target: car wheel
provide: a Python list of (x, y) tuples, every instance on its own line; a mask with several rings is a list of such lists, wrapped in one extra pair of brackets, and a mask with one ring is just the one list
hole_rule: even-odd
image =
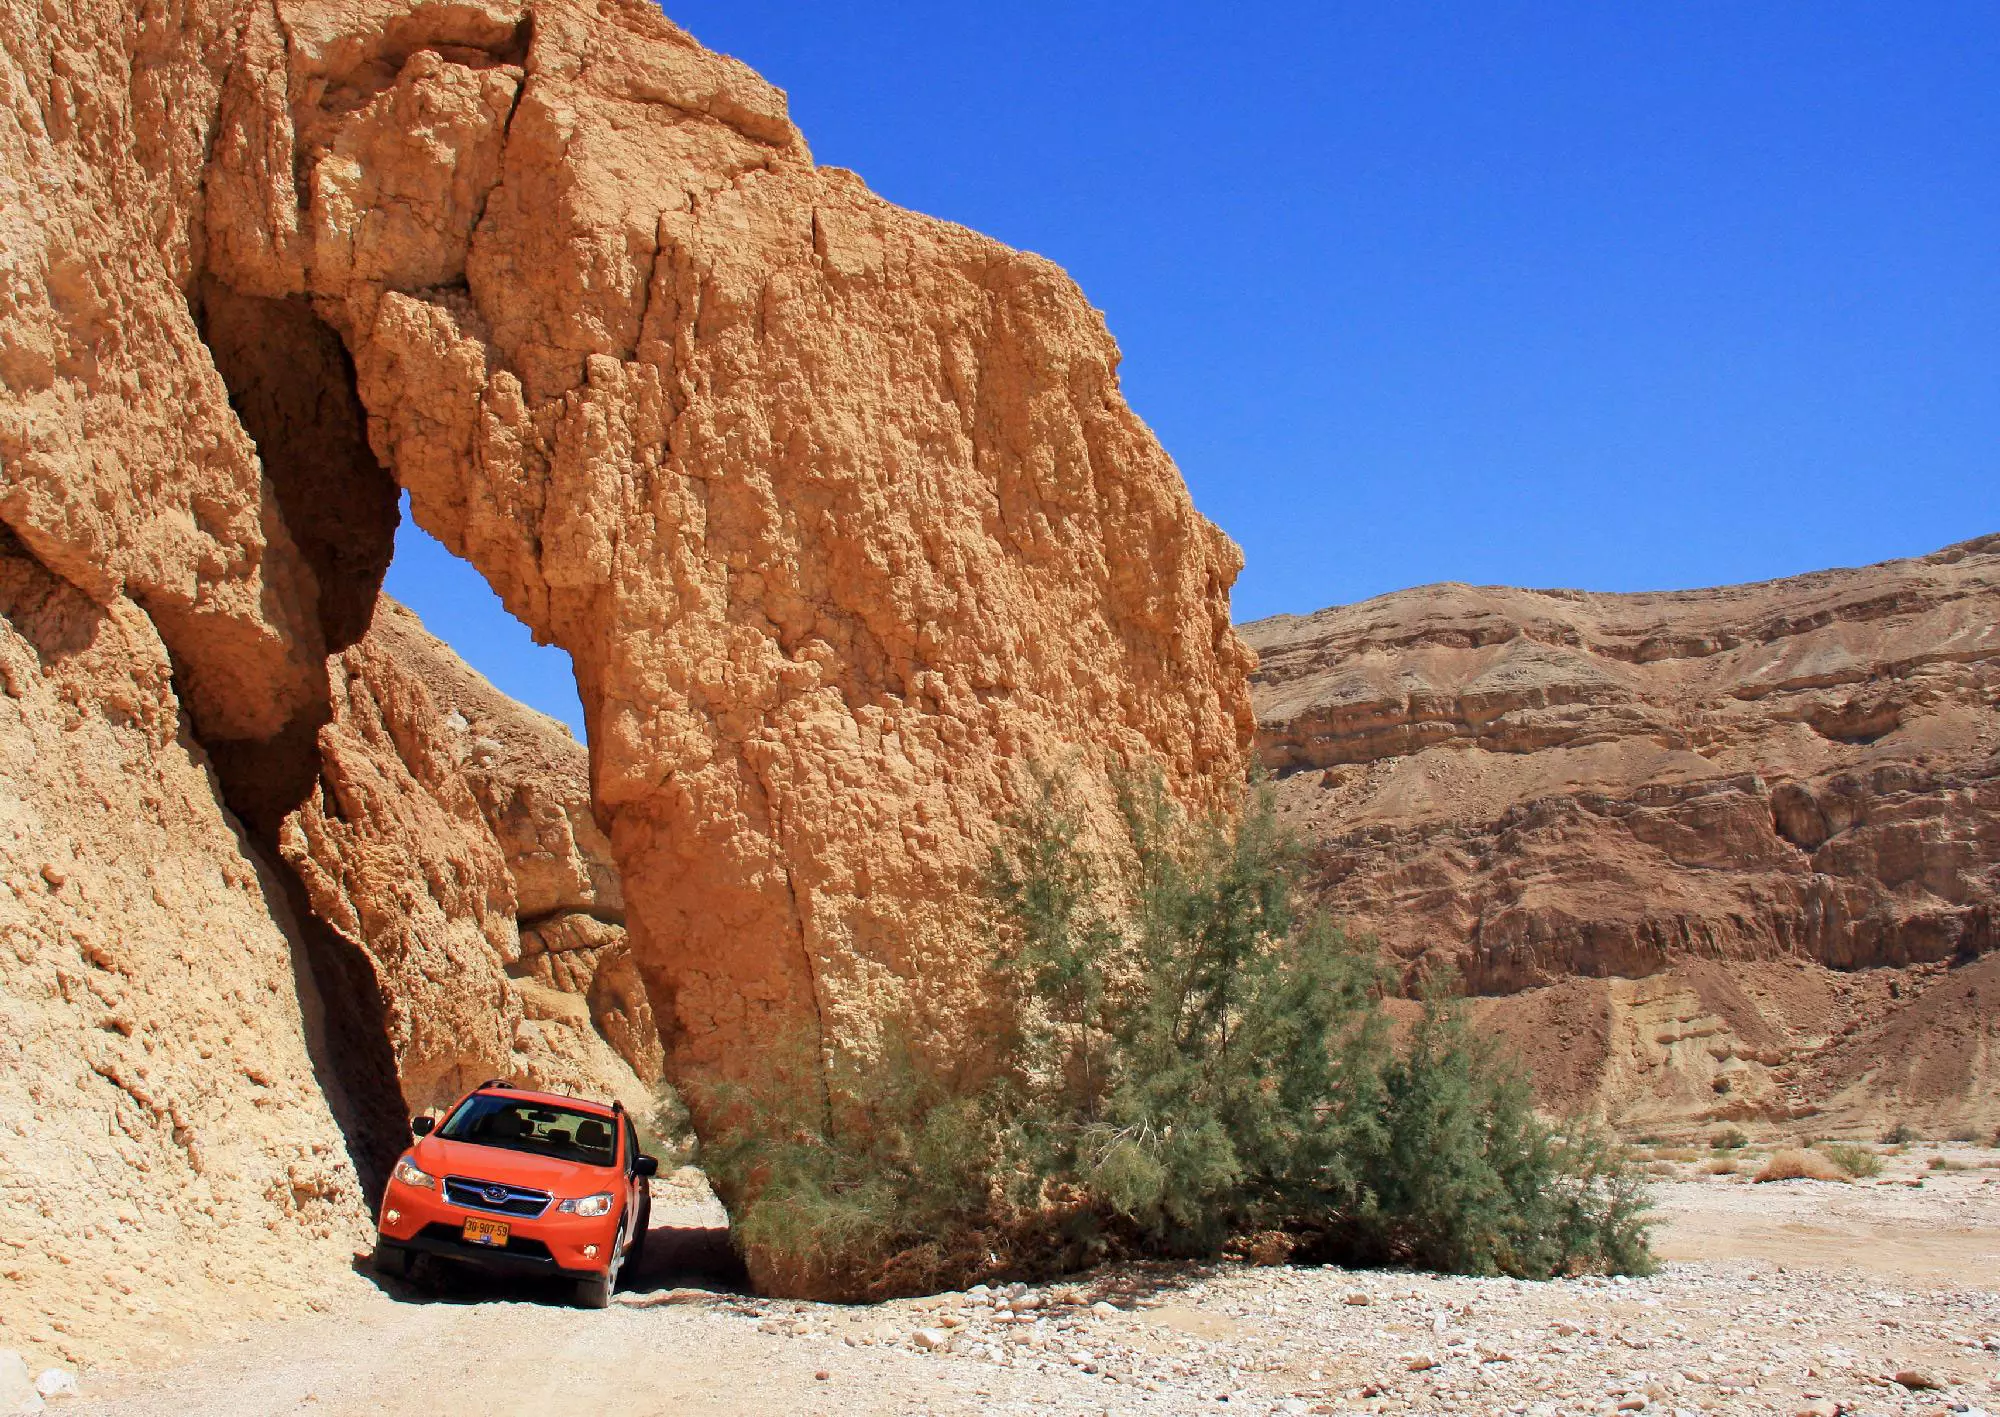
[(576, 1301), (579, 1307), (590, 1309), (608, 1309), (616, 1282), (616, 1261), (603, 1275), (582, 1279), (576, 1282)]
[(576, 1281), (576, 1299), (580, 1307), (591, 1309), (604, 1309), (609, 1306), (626, 1256), (624, 1252), (615, 1250), (605, 1272), (601, 1275)]
[(639, 1263), (644, 1252), (650, 1225), (650, 1198), (642, 1198), (638, 1218), (631, 1241), (626, 1254), (626, 1264), (635, 1266)]
[(413, 1277), (417, 1256), (414, 1251), (402, 1246), (378, 1241), (372, 1260), (372, 1266), (377, 1274), (387, 1277), (409, 1280)]

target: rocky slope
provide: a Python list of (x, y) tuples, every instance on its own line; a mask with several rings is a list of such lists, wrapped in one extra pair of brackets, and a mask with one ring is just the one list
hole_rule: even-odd
[(441, 1106), (486, 1077), (502, 1076), (623, 1098), (640, 1117), (652, 1111), (662, 1074), (661, 1042), (623, 930), (622, 891), (607, 841), (590, 815), (587, 754), (563, 726), (499, 694), (397, 603), (383, 597), (367, 634), (333, 663), (334, 719), (320, 731), (321, 778), (280, 832), (280, 852), (297, 873), (313, 920), (364, 958), (383, 1013), (379, 1037), (394, 1065), (396, 1091), (409, 1109)]
[[(144, 1287), (90, 1249), (69, 1290), (40, 1242), (72, 1223), (47, 1197), (66, 1189), (134, 1200), (105, 1224), (104, 1254), (168, 1254), (191, 1211), (230, 1231), (214, 1262), (309, 1277), (361, 1225), (364, 1189), (395, 1149), (405, 1110), (490, 1069), (623, 1087), (703, 1070), (740, 1071), (788, 1035), (864, 1052), (883, 1013), (919, 1005), (934, 1036), (964, 1032), (979, 961), (967, 884), (1033, 761), (1065, 763), (1100, 828), (1112, 820), (1111, 771), (1156, 762), (1190, 804), (1227, 801), (1249, 751), (1248, 659), (1226, 613), (1237, 551), (1194, 511), (1173, 465), (1118, 395), (1115, 345), (1080, 291), (1052, 264), (880, 201), (851, 173), (815, 166), (776, 89), (690, 40), (644, 0), (194, 0), (164, 9), (124, 0), (0, 4), (0, 506), (19, 690), (4, 728), (7, 909), (0, 1000), (9, 1017), (0, 1237), (31, 1237), (3, 1323)], [(572, 655), (591, 732), (587, 810), (577, 761), (491, 706), (377, 599), (404, 490), (418, 520), (479, 567), (525, 623)], [(263, 1256), (255, 1236), (304, 1215), (325, 1244)], [(151, 1288), (143, 1301), (190, 1316), (203, 1306)]]
[(2000, 999), (1991, 976), (2000, 850), (2000, 541), (1992, 536), (1914, 560), (1705, 591), (1630, 596), (1439, 585), (1244, 628), (1262, 661), (1253, 681), (1261, 760), (1275, 773), (1284, 812), (1313, 838), (1318, 877), (1330, 905), (1379, 937), (1407, 980), (1449, 963), (1536, 1061), (1551, 1096), (1601, 1105), (1639, 1120), (1910, 1112), (1929, 1122), (1991, 1125), (2000, 1106)]
[(248, 1290), (258, 1310), (297, 1302), (342, 1265), (361, 1235), (361, 1191), (337, 1122), (350, 1109), (327, 1060), (324, 1017), (281, 876), (249, 846), (216, 795), (203, 750), (188, 732), (174, 693), (169, 653), (145, 613), (123, 596), (101, 605), (43, 568), (0, 532), (0, 1295), (0, 1345), (52, 1359), (139, 1352), (186, 1332), (193, 1317)]

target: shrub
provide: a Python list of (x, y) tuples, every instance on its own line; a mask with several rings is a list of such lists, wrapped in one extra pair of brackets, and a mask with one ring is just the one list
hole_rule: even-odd
[(1708, 1162), (1705, 1168), (1707, 1174), (1717, 1176), (1738, 1174), (1738, 1166), (1734, 1159), (1725, 1156), (1712, 1159)]
[(1883, 1144), (1894, 1146), (1906, 1146), (1913, 1142), (1921, 1139), (1919, 1133), (1906, 1122), (1898, 1122), (1886, 1131), (1881, 1138)]
[(1929, 1158), (1927, 1163), (1928, 1169), (1936, 1171), (1961, 1171), (1969, 1169), (1965, 1163), (1952, 1160), (1940, 1155), (1934, 1155)]
[(1462, 1005), (1441, 985), (1426, 994), (1423, 1012), (1402, 1051), (1382, 1066), (1383, 1105), (1377, 1118), (1368, 1118), (1351, 1143), (1358, 1164), (1359, 1206), (1353, 1208), (1351, 1258), (1406, 1261), (1447, 1270), (1545, 1275), (1591, 1268), (1643, 1273), (1651, 1267), (1643, 1185), (1623, 1155), (1603, 1137), (1579, 1126), (1552, 1130), (1533, 1114), (1530, 1087), (1490, 1039), (1472, 1033)]
[(687, 1108), (678, 1093), (669, 1085), (662, 1083), (651, 1089), (649, 1107), (630, 1113), (642, 1150), (658, 1158), (663, 1172), (688, 1164), (693, 1157), (695, 1144)]
[(781, 1040), (750, 1080), (701, 1084), (701, 1102), (738, 1123), (702, 1149), (701, 1162), (725, 1195), (749, 1199), (735, 1209), (733, 1236), (756, 1274), (790, 1291), (858, 1298), (933, 1286), (975, 1266), (986, 1253), (983, 1232), (992, 1225), (987, 1171), (996, 1150), (991, 1096), (952, 1085), (948, 1077), (923, 1064), (901, 1030), (886, 1036), (879, 1056), (864, 1061), (841, 1049), (823, 1061), (805, 1036)]
[(1816, 1148), (1844, 1172), (1850, 1178), (1870, 1178), (1880, 1175), (1883, 1168), (1881, 1160), (1873, 1151), (1862, 1145), (1830, 1141), (1816, 1143)]
[(1269, 791), (1254, 789), (1239, 819), (1187, 823), (1156, 780), (1129, 784), (1121, 797), (1130, 858), (1111, 868), (1092, 853), (1058, 779), (1039, 774), (1029, 801), (994, 846), (983, 887), (992, 907), (994, 968), (988, 982), (996, 1023), (973, 1056), (912, 1044), (924, 1031), (902, 1021), (867, 1058), (794, 1039), (748, 1081), (706, 1084), (703, 1105), (732, 1122), (702, 1159), (736, 1208), (738, 1237), (757, 1272), (801, 1292), (860, 1298), (998, 1274), (1079, 1265), (1116, 1253), (1213, 1257), (1233, 1242), (1279, 1238), (1303, 1255), (1520, 1275), (1649, 1267), (1647, 1202), (1631, 1165), (1598, 1133), (1542, 1122), (1523, 1078), (1472, 1025), (1446, 980), (1429, 991), (1403, 1045), (1391, 1045), (1373, 948), (1352, 942), (1294, 895), (1299, 849), (1279, 827)]
[(1717, 1151), (1732, 1151), (1739, 1150), (1747, 1145), (1749, 1140), (1745, 1133), (1734, 1127), (1725, 1127), (1714, 1133), (1710, 1140), (1711, 1147)]
[(1799, 1179), (1810, 1179), (1845, 1182), (1849, 1177), (1834, 1161), (1816, 1151), (1788, 1148), (1773, 1154), (1752, 1180), (1760, 1183)]

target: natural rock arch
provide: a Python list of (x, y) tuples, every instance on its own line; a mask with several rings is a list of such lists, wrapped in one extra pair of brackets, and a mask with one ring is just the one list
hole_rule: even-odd
[[(959, 1018), (979, 965), (969, 888), (985, 841), (1032, 760), (1069, 763), (1085, 803), (1108, 822), (1112, 771), (1156, 763), (1188, 804), (1225, 805), (1240, 781), (1253, 724), (1227, 601), (1239, 554), (1192, 506), (1172, 463), (1118, 395), (1115, 345), (1075, 286), (1051, 263), (882, 202), (849, 173), (814, 165), (775, 88), (695, 44), (645, 3), (221, 3), (137, 18), (102, 0), (46, 32), (49, 103), (4, 135), (9, 170), (73, 174), (35, 197), (0, 350), (24, 433), (0, 435), (0, 514), (43, 564), (100, 599), (129, 593), (161, 629), (198, 731), (246, 818), (292, 803), (329, 710), (328, 659), (367, 623), (399, 484), (420, 523), (480, 569), (518, 617), (573, 656), (590, 731), (593, 801), (623, 870), (634, 948), (666, 1041), (670, 1073), (733, 1066), (794, 1027), (864, 1044), (883, 1007), (916, 995), (935, 1019)], [(118, 459), (89, 454), (108, 428)]]

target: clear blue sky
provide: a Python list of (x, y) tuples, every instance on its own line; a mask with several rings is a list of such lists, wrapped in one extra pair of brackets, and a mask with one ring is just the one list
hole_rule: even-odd
[[(1629, 590), (1716, 584), (1920, 552), (2000, 527), (2000, 7), (1989, 3), (1491, 3), (844, 5), (673, 0), (667, 12), (705, 43), (743, 59), (785, 89), (818, 161), (854, 168), (888, 198), (1048, 255), (1072, 271), (1122, 344), (1125, 394), (1178, 460), (1199, 506), (1246, 550), (1234, 608), (1239, 621), (1443, 579)], [(509, 691), (570, 717), (535, 688), (551, 677), (405, 535), (389, 585)]]

